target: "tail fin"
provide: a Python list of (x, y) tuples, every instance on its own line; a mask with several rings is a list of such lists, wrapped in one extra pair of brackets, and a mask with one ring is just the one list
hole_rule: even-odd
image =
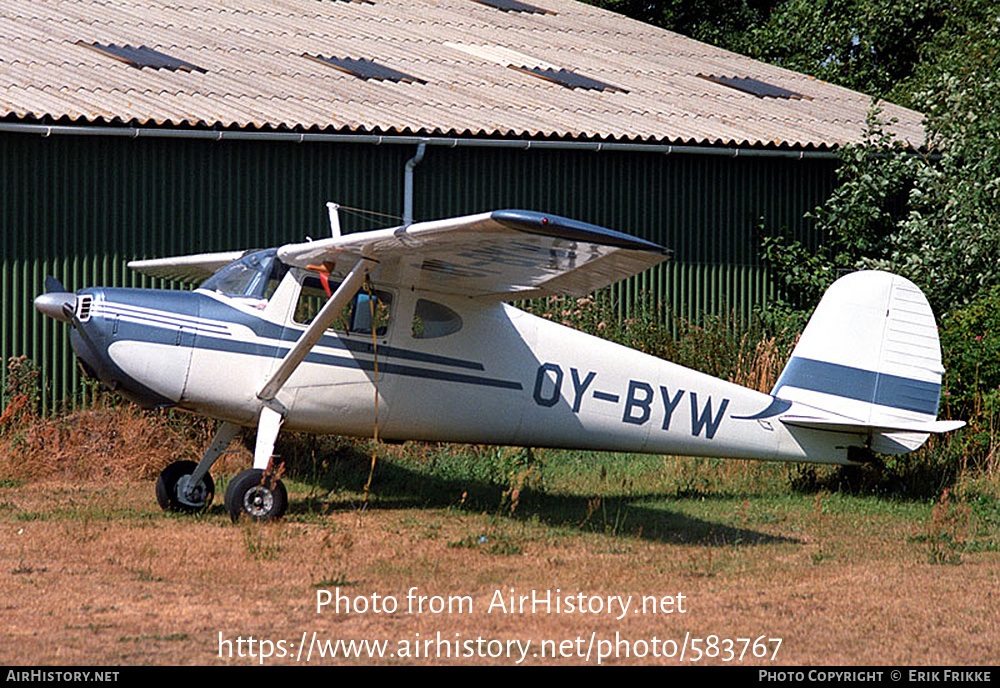
[(794, 415), (781, 416), (782, 423), (820, 429), (867, 433), (873, 450), (884, 453), (904, 453), (920, 447), (930, 433), (949, 431), (962, 426), (962, 422), (936, 421), (943, 371), (935, 317), (923, 293), (910, 280), (882, 271), (860, 271), (839, 279), (827, 290), (809, 322), (772, 392), (773, 396), (812, 407), (807, 414), (794, 407)]

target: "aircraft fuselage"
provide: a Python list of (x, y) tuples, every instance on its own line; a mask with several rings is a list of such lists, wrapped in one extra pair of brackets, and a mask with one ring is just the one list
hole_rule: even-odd
[[(843, 442), (830, 443), (831, 433), (787, 427), (775, 419), (793, 403), (724, 381), (528, 314), (501, 301), (484, 301), (401, 289), (386, 293), (392, 309), (385, 326), (359, 331), (329, 329), (276, 396), (286, 429), (371, 437), (377, 424), (380, 438), (465, 442), (742, 458), (781, 459), (847, 463), (847, 445), (861, 445), (862, 438), (844, 432)], [(88, 368), (109, 385), (145, 406), (174, 406), (245, 426), (255, 426), (261, 410), (260, 388), (307, 326), (301, 319), (304, 272), (290, 271), (267, 301), (235, 298), (201, 289), (191, 292), (88, 288), (77, 298), (88, 305), (71, 338), (76, 352)]]

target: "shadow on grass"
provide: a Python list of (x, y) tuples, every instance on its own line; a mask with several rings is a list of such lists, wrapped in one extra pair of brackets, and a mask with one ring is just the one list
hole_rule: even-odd
[[(594, 494), (589, 496), (553, 494), (533, 485), (516, 490), (500, 481), (475, 477), (437, 475), (432, 466), (409, 467), (400, 461), (379, 457), (376, 463), (367, 508), (386, 510), (420, 508), (453, 508), (475, 513), (486, 513), (507, 519), (538, 522), (572, 532), (602, 533), (611, 536), (661, 542), (710, 546), (755, 545), (797, 541), (792, 539), (710, 521), (644, 503), (674, 499), (676, 495), (651, 492), (627, 496)], [(352, 447), (342, 447), (321, 461), (290, 461), (287, 476), (311, 487), (309, 496), (291, 498), (287, 514), (292, 517), (356, 510), (363, 505), (363, 488), (368, 479), (371, 462), (370, 456)], [(478, 460), (470, 456), (468, 463)]]

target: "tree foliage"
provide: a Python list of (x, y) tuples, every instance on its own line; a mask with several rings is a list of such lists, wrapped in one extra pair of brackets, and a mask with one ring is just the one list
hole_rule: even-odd
[(907, 275), (927, 288), (933, 304), (943, 312), (970, 301), (983, 291), (1000, 283), (1000, 9), (983, 0), (972, 0), (963, 4), (963, 14), (956, 17), (957, 29), (948, 33), (953, 39), (939, 49), (933, 69), (914, 96), (926, 115), (930, 146), (941, 154), (940, 160), (920, 166), (909, 200), (909, 214), (898, 226), (894, 239), (894, 250), (884, 266)]
[(885, 97), (904, 105), (908, 104), (906, 82), (916, 70), (926, 46), (932, 42), (945, 23), (950, 4), (947, 0), (786, 0), (778, 4), (765, 23), (754, 26), (744, 34), (744, 46), (733, 45), (750, 56), (878, 97)]
[(854, 270), (872, 266), (876, 261), (888, 259), (893, 253), (894, 231), (907, 212), (907, 197), (920, 162), (904, 149), (884, 128), (878, 109), (870, 112), (864, 140), (841, 150), (838, 184), (825, 204), (808, 215), (815, 221), (820, 240), (817, 249), (811, 250), (797, 241), (788, 242), (779, 234), (765, 234), (762, 246), (763, 259), (770, 265), (781, 282), (786, 303), (794, 308), (810, 308), (816, 304), (824, 291), (839, 277)]
[(926, 114), (928, 153), (906, 152), (887, 135), (876, 113), (870, 119), (866, 139), (842, 150), (837, 186), (826, 203), (813, 214), (823, 240), (815, 253), (775, 236), (765, 239), (763, 253), (785, 285), (790, 303), (801, 306), (812, 303), (838, 274), (857, 268), (882, 268), (906, 275), (923, 289), (937, 312), (945, 313), (972, 301), (982, 292), (1000, 281), (1000, 10), (985, 0), (963, 0), (937, 37), (923, 49), (928, 63), (919, 65), (910, 80), (910, 100)]
[(766, 22), (774, 3), (768, 0), (584, 0), (590, 4), (622, 14), (643, 22), (671, 30), (701, 41), (724, 47), (731, 47), (741, 43), (747, 28)]
[(681, 34), (853, 89), (908, 105), (908, 89), (906, 82), (917, 70), (927, 50), (947, 23), (955, 5), (947, 0), (585, 0), (590, 3)]

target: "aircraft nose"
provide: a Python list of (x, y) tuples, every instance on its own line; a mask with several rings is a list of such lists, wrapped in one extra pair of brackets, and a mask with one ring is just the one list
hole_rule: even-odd
[(73, 317), (76, 307), (76, 295), (72, 293), (59, 291), (61, 292), (51, 292), (40, 295), (34, 299), (34, 304), (35, 308), (42, 313), (54, 319), (65, 322), (72, 322)]

